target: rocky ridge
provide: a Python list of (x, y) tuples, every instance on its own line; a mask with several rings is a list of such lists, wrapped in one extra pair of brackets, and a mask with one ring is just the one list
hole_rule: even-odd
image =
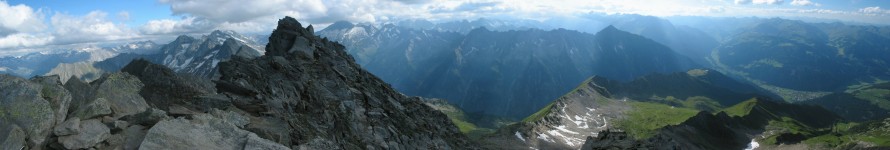
[(89, 83), (73, 78), (63, 84), (58, 76), (35, 77), (29, 80), (8, 75), (0, 75), (0, 136), (0, 148), (7, 149), (244, 149), (476, 149), (474, 144), (467, 140), (445, 115), (427, 106), (418, 97), (409, 97), (395, 91), (387, 84), (360, 68), (339, 44), (314, 36), (312, 27), (304, 28), (293, 18), (285, 17), (272, 35), (265, 56), (254, 58), (235, 57), (219, 64), (221, 79), (214, 80), (178, 73), (174, 70), (145, 60), (136, 60), (123, 67), (122, 72), (108, 73)]
[(527, 148), (536, 149), (576, 149), (581, 148), (588, 136), (595, 136), (602, 131), (615, 128), (615, 125), (609, 124), (616, 119), (623, 117), (623, 113), (631, 108), (625, 101), (613, 99), (609, 91), (596, 83), (594, 79), (595, 77), (591, 77), (572, 91), (559, 98), (546, 107), (519, 123), (498, 131), (494, 136), (489, 137), (484, 140), (494, 143), (514, 143), (512, 144), (496, 144), (504, 147), (491, 147), (495, 149), (523, 149)]

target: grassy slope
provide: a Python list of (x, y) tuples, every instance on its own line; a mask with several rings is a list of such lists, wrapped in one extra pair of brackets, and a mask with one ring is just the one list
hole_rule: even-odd
[(699, 111), (687, 108), (674, 107), (662, 104), (643, 102), (629, 102), (633, 109), (627, 113), (627, 118), (616, 121), (616, 125), (627, 132), (634, 137), (638, 139), (647, 138), (653, 136), (658, 129), (668, 125), (675, 125), (681, 123), (694, 115)]
[(529, 123), (534, 122), (540, 120), (548, 114), (550, 113), (552, 107), (554, 106), (555, 102), (564, 97), (572, 93), (575, 93), (578, 89), (583, 88), (588, 86), (588, 83), (592, 81), (594, 77), (588, 77), (587, 79), (583, 81), (580, 85), (576, 87), (562, 96), (561, 96), (547, 105), (541, 108), (540, 110), (533, 114), (528, 117), (524, 118), (521, 122), (524, 122)]
[(732, 116), (744, 116), (750, 113), (754, 106), (756, 106), (757, 100), (755, 99), (751, 99), (724, 109), (722, 111), (727, 113), (727, 115)]
[(427, 102), (429, 106), (446, 114), (450, 119), (459, 129), (463, 133), (469, 137), (473, 139), (477, 139), (483, 135), (495, 132), (493, 129), (483, 128), (479, 127), (472, 123), (468, 122), (464, 112), (458, 108), (443, 101), (438, 102)]
[(840, 148), (854, 144), (860, 141), (862, 142), (866, 142), (880, 146), (890, 146), (890, 119), (886, 119), (882, 121), (874, 121), (862, 123), (840, 123), (834, 128), (830, 134), (826, 134), (808, 139), (802, 142), (811, 145), (818, 145), (826, 147)]

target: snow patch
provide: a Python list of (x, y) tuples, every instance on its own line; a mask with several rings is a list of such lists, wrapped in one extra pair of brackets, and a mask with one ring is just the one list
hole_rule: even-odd
[[(566, 129), (567, 128), (563, 125), (558, 126), (556, 129), (559, 129), (557, 130), (562, 131), (566, 133), (574, 134), (578, 134), (579, 133)], [(550, 130), (553, 131), (555, 130)]]
[(552, 139), (546, 134), (539, 133), (537, 138), (541, 140), (542, 140), (549, 142), (554, 143), (556, 142)]
[(516, 131), (515, 134), (515, 136), (519, 139), (524, 142), (526, 142), (526, 141), (518, 131)]
[(753, 139), (751, 141), (744, 150), (753, 150), (758, 148), (759, 147), (759, 143), (757, 142)]

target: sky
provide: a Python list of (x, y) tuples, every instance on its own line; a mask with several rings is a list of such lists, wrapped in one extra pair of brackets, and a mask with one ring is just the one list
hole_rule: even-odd
[(149, 40), (161, 41), (185, 34), (205, 34), (215, 30), (232, 30), (242, 33), (270, 33), (274, 28), (276, 21), (284, 16), (293, 16), (305, 25), (312, 24), (320, 29), (336, 21), (382, 23), (404, 19), (421, 19), (440, 21), (486, 17), (509, 17), (513, 19), (530, 19), (542, 21), (554, 17), (568, 17), (593, 13), (620, 14), (638, 14), (664, 17), (673, 16), (756, 17), (812, 18), (880, 25), (890, 25), (890, 1), (886, 0), (656, 0), (452, 0), (0, 0), (0, 56), (19, 55), (27, 53), (83, 46), (90, 46), (104, 43)]

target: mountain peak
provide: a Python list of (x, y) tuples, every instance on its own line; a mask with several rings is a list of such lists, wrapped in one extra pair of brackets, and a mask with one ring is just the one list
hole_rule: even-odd
[(336, 30), (345, 29), (349, 29), (355, 26), (356, 25), (348, 21), (337, 21), (332, 24), (324, 29), (325, 30)]
[[(319, 50), (319, 47), (325, 47), (329, 50), (335, 50), (343, 51), (344, 47), (343, 46), (322, 38), (315, 36), (311, 28), (305, 28), (295, 19), (289, 16), (279, 20), (277, 27), (270, 36), (268, 45), (266, 47), (266, 55), (278, 55), (282, 56), (293, 53), (298, 51), (304, 53), (306, 57), (313, 58), (315, 50)], [(342, 55), (347, 56), (344, 51)]]
[(610, 25), (606, 27), (599, 32), (602, 32), (607, 31), (611, 32), (618, 31), (622, 31), (618, 29), (612, 25)]

